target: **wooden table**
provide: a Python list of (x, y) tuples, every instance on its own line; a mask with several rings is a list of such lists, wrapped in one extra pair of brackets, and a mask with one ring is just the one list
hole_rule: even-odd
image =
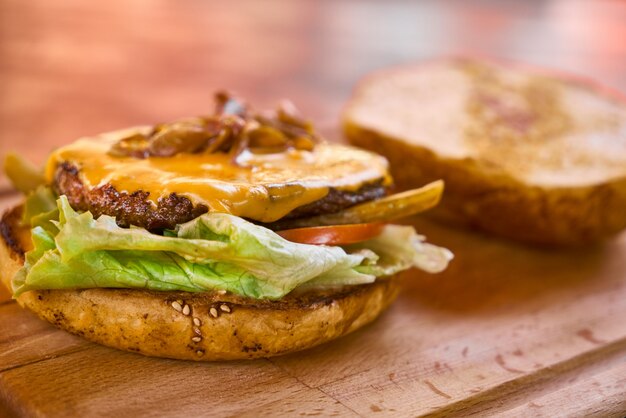
[[(435, 277), (413, 271), (404, 275), (405, 290), (395, 305), (375, 323), (345, 338), (302, 353), (261, 361), (201, 364), (149, 358), (101, 347), (57, 330), (19, 308), (5, 292), (0, 293), (0, 416), (121, 416), (276, 415), (409, 416), (473, 415), (522, 416), (624, 416), (626, 405), (626, 233), (599, 247), (565, 251), (534, 249), (420, 220), (410, 220), (435, 243), (447, 246), (458, 255), (448, 271)], [(157, 122), (210, 109), (213, 89), (227, 87), (263, 107), (287, 96), (320, 125), (335, 130), (339, 111), (357, 78), (379, 67), (455, 52), (480, 52), (577, 72), (599, 79), (626, 92), (626, 4), (618, 1), (485, 2), (385, 1), (288, 2), (275, 0), (260, 2), (127, 2), (120, 0), (102, 2), (1, 0), (0, 11), (0, 156), (12, 148), (41, 164), (49, 150), (76, 137), (133, 124)], [(0, 210), (19, 200), (0, 176)]]

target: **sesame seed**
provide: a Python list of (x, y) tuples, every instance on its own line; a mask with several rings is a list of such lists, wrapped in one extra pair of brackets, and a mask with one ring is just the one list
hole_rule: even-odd
[(210, 312), (211, 316), (215, 317), (216, 319), (218, 316), (218, 312), (216, 308), (212, 307), (209, 312)]
[(230, 313), (231, 311), (230, 307), (228, 305), (224, 304), (223, 304), (221, 305), (220, 306), (220, 310), (224, 311), (222, 312), (226, 312)]
[(194, 325), (198, 327), (202, 325), (202, 323), (200, 319), (196, 317), (194, 317), (193, 320)]
[(196, 336), (197, 337), (193, 337), (190, 339), (194, 342), (200, 342), (202, 339), (202, 337)]
[(176, 311), (181, 312), (183, 309), (181, 305), (178, 301), (175, 301), (171, 303), (171, 305)]
[(199, 336), (202, 336), (201, 330), (199, 328), (195, 328), (194, 326), (193, 331), (194, 333)]
[(182, 310), (183, 315), (189, 315), (191, 313), (191, 309), (190, 309), (189, 305), (185, 304)]
[(200, 357), (204, 355), (204, 351), (203, 350), (199, 350), (195, 352), (197, 353), (196, 354)]
[(217, 294), (221, 295), (225, 295), (227, 293), (226, 290), (222, 289), (221, 289), (217, 291)]

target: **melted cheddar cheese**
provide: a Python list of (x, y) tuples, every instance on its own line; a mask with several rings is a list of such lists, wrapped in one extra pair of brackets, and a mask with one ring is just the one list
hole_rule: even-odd
[(232, 163), (229, 155), (222, 153), (178, 154), (172, 157), (151, 157), (144, 159), (108, 155), (109, 148), (121, 138), (137, 132), (146, 133), (150, 128), (135, 128), (130, 130), (114, 132), (91, 138), (83, 138), (52, 153), (47, 163), (46, 172), (47, 181), (52, 184), (58, 165), (67, 162), (78, 168), (81, 180), (86, 188), (94, 188), (109, 183), (119, 191), (130, 193), (141, 190), (149, 193), (149, 199), (154, 202), (173, 193), (190, 199), (195, 205), (204, 204), (212, 211), (227, 213), (263, 222), (272, 222), (281, 218), (296, 208), (323, 198), (331, 188), (348, 191), (356, 191), (364, 184), (382, 180), (383, 185), (390, 185), (387, 162), (383, 157), (369, 152), (337, 144), (317, 144), (313, 151), (290, 151), (272, 154), (257, 154), (247, 151), (238, 157), (239, 166)]

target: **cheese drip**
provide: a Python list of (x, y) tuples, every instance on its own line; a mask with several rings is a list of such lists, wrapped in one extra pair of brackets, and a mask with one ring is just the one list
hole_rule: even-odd
[(108, 152), (111, 146), (122, 137), (138, 132), (145, 133), (150, 128), (136, 128), (130, 130), (108, 133), (92, 138), (84, 138), (53, 152), (49, 158), (46, 167), (47, 182), (52, 183), (59, 164), (66, 162), (78, 167), (82, 183), (88, 188), (95, 188), (109, 183), (120, 192), (130, 193), (141, 190), (149, 193), (149, 198), (154, 204), (173, 193), (190, 199), (194, 205), (204, 204), (212, 211), (226, 213), (263, 222), (273, 222), (283, 217), (296, 208), (316, 201), (326, 196), (330, 188), (346, 191), (356, 191), (364, 184), (382, 180), (383, 186), (391, 183), (386, 159), (369, 152), (338, 144), (317, 144), (313, 151), (290, 151), (272, 154), (255, 154), (246, 150), (238, 159), (239, 165), (234, 165), (228, 154), (220, 153), (178, 154), (172, 157), (151, 157), (144, 159), (110, 156)]

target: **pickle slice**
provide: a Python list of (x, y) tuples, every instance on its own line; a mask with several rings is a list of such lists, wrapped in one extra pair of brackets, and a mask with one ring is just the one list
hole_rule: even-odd
[(11, 182), (16, 189), (25, 194), (36, 189), (39, 186), (45, 183), (43, 172), (34, 165), (16, 153), (8, 153), (5, 158), (4, 165), (4, 171)]
[(281, 229), (288, 228), (334, 225), (357, 224), (375, 222), (384, 222), (413, 215), (427, 210), (437, 205), (441, 198), (444, 188), (443, 180), (437, 180), (417, 189), (410, 190), (388, 196), (384, 198), (363, 203), (335, 213), (320, 215), (308, 218), (298, 219), (280, 222)]

